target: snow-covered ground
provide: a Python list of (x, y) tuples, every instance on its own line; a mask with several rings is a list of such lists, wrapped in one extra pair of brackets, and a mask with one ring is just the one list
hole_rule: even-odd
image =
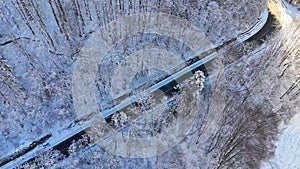
[[(275, 144), (276, 146), (275, 156), (271, 159), (263, 163), (262, 169), (300, 169), (300, 114), (299, 103), (292, 102), (292, 100), (297, 98), (294, 97), (286, 106), (291, 110), (291, 115), (295, 114), (290, 120), (286, 120), (280, 124), (279, 128), (280, 134)], [(297, 26), (299, 25), (299, 13), (296, 8), (292, 6), (285, 1), (277, 1), (278, 5), (272, 7), (278, 8), (275, 10), (278, 16), (276, 16), (280, 21), (282, 27), (279, 35), (282, 40), (285, 47), (282, 51), (285, 53), (289, 53), (289, 56), (284, 63), (289, 62), (289, 66), (287, 66), (291, 68), (286, 68), (285, 73), (289, 75), (285, 79), (281, 81), (283, 88), (288, 89), (283, 86), (290, 86), (291, 83), (297, 83), (297, 80), (292, 78), (298, 75), (297, 65), (299, 61), (299, 56), (290, 49), (296, 48), (295, 49), (299, 48), (299, 30)], [(276, 104), (284, 104), (282, 100)], [(288, 113), (289, 111), (287, 108), (284, 113)], [(280, 56), (285, 56), (284, 54)], [(295, 107), (293, 106), (295, 103)], [(293, 91), (290, 92), (293, 93)]]
[[(149, 1), (141, 3), (135, 1), (131, 3), (118, 1), (77, 1), (29, 1), (12, 0), (1, 2), (0, 7), (0, 52), (6, 65), (11, 67), (10, 72), (6, 69), (1, 73), (0, 118), (0, 144), (7, 145), (1, 148), (0, 159), (27, 146), (32, 142), (50, 132), (55, 136), (66, 131), (61, 128), (67, 129), (70, 124), (76, 117), (72, 103), (71, 82), (72, 71), (79, 51), (91, 34), (107, 23), (123, 16), (138, 12), (158, 12), (171, 13), (177, 16), (188, 19), (203, 30), (212, 42), (219, 44), (237, 35), (249, 27), (257, 18), (260, 14), (263, 6), (261, 1), (255, 0), (244, 0), (237, 3), (233, 1), (226, 1), (222, 2), (209, 0), (194, 2)], [(123, 43), (127, 46), (121, 50), (133, 49), (135, 45)], [(163, 47), (165, 41), (158, 39), (153, 40)]]
[[(218, 45), (225, 41), (234, 37), (248, 28), (256, 21), (264, 7), (262, 1), (255, 0), (227, 1), (208, 0), (188, 1), (148, 1), (144, 3), (118, 1), (114, 0), (102, 2), (97, 0), (91, 1), (65, 1), (51, 0), (47, 3), (43, 1), (25, 1), (13, 0), (3, 2), (0, 13), (1, 17), (0, 40), (1, 63), (5, 62), (0, 77), (5, 80), (1, 81), (0, 100), (4, 104), (0, 106), (0, 144), (5, 144), (5, 147), (1, 147), (0, 158), (25, 147), (33, 141), (50, 132), (53, 136), (52, 141), (69, 131), (74, 125), (69, 126), (76, 117), (72, 104), (71, 79), (75, 61), (81, 48), (98, 28), (111, 21), (130, 14), (140, 12), (161, 12), (170, 13), (190, 21), (201, 29), (214, 45)], [(197, 123), (194, 128), (195, 133), (189, 135), (184, 142), (168, 152), (150, 159), (130, 159), (114, 156), (106, 151), (100, 150), (91, 157), (96, 159), (95, 165), (100, 165), (109, 159), (103, 168), (138, 168), (142, 162), (142, 168), (212, 168), (212, 166), (227, 168), (232, 165), (256, 168), (262, 159), (267, 159), (273, 150), (271, 143), (275, 138), (277, 130), (277, 117), (271, 108), (282, 108), (281, 112), (283, 117), (291, 108), (293, 113), (300, 110), (292, 109), (293, 105), (298, 105), (297, 98), (297, 85), (293, 84), (298, 75), (299, 69), (296, 59), (289, 56), (285, 63), (288, 67), (279, 66), (274, 58), (270, 57), (259, 51), (257, 55), (247, 56), (226, 68), (222, 67), (223, 78), (218, 79), (217, 75), (212, 83), (226, 84), (212, 91), (206, 90), (199, 100), (205, 100), (198, 106), (202, 108)], [(122, 67), (122, 57), (129, 56), (138, 51), (153, 47), (166, 50), (182, 56), (181, 60), (186, 60), (193, 55), (181, 42), (171, 38), (150, 34), (145, 34), (129, 38), (121, 42), (110, 51), (102, 61), (102, 74), (98, 74), (99, 89), (98, 96), (105, 96), (104, 91), (111, 87), (110, 83), (114, 82), (110, 76), (114, 76), (115, 71)], [(299, 115), (296, 115), (289, 125), (282, 125), (283, 134), (279, 138), (274, 159), (270, 161), (282, 168), (287, 167), (293, 169), (299, 166), (297, 159), (299, 147)], [(151, 71), (148, 76), (131, 74), (127, 82), (138, 76), (139, 80), (133, 79), (130, 85), (135, 86), (149, 81), (152, 76)], [(290, 16), (296, 16), (294, 10), (288, 8), (291, 14), (280, 16), (284, 19), (282, 25), (288, 25), (291, 20), (285, 17)], [(101, 97), (97, 100), (104, 108), (111, 98)], [(295, 85), (294, 89), (279, 100), (281, 92), (286, 92), (291, 85)], [(200, 128), (205, 120), (211, 122), (211, 128)], [(215, 120), (203, 119), (208, 112)], [(78, 164), (79, 155), (69, 164)], [(288, 50), (293, 42), (288, 42), (283, 50)], [(165, 72), (155, 70), (157, 76)], [(205, 129), (210, 130), (207, 135), (203, 135)], [(125, 66), (123, 61), (123, 68), (127, 69), (130, 65)], [(232, 105), (232, 109), (228, 108), (226, 104)], [(278, 78), (283, 71), (284, 77)], [(283, 56), (275, 56), (279, 60)], [(11, 69), (5, 68), (9, 64)], [(88, 163), (83, 157), (82, 161)], [(287, 26), (285, 30), (291, 30)], [(69, 169), (72, 165), (66, 165)], [(124, 72), (123, 76), (129, 75)]]
[(269, 161), (264, 163), (262, 167), (262, 169), (300, 169), (300, 113), (294, 116), (288, 123), (289, 124), (283, 124), (279, 127), (282, 133), (279, 137), (277, 142), (276, 143), (276, 147), (275, 157)]

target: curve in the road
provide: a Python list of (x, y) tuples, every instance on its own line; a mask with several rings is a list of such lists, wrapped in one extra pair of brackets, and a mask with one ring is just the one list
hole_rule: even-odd
[[(45, 148), (35, 149), (34, 152), (30, 152), (21, 157), (16, 159), (12, 159), (1, 166), (1, 167), (6, 168), (13, 168), (30, 160), (36, 157), (36, 151), (45, 151), (53, 148), (58, 149), (66, 153), (66, 150), (72, 140), (80, 138), (82, 134), (85, 134), (84, 130), (90, 126), (87, 124), (80, 127), (75, 128), (74, 130), (69, 133), (65, 134), (62, 138), (56, 139), (60, 141), (53, 143), (48, 143)], [(216, 58), (220, 54), (218, 54), (220, 47), (218, 47), (213, 50), (207, 53), (207, 56), (201, 59), (192, 61), (189, 66), (179, 71), (154, 85), (149, 89), (147, 93), (149, 92), (153, 92), (167, 85), (176, 79), (180, 79), (180, 78), (193, 70), (198, 69), (206, 63)], [(236, 45), (241, 43), (247, 40), (250, 40), (253, 36), (257, 36), (257, 32), (262, 29), (269, 30), (271, 29), (266, 29), (272, 25), (264, 15), (260, 19), (259, 23), (245, 34), (227, 43), (226, 42), (223, 44), (232, 45)], [(107, 118), (115, 112), (129, 105), (136, 101), (136, 98), (132, 98), (126, 99), (118, 105), (106, 111), (102, 112), (102, 116)], [(259, 36), (262, 33), (258, 33)]]

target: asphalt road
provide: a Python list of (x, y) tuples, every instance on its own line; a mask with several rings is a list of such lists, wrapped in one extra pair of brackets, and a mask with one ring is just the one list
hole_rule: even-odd
[(276, 28), (275, 19), (273, 15), (269, 12), (268, 18), (265, 25), (264, 25), (260, 31), (247, 40), (248, 41), (258, 41), (259, 43), (263, 43), (266, 39), (267, 41), (267, 35), (270, 35)]

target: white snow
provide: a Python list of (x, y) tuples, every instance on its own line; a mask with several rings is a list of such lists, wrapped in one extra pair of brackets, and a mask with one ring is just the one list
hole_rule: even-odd
[(282, 130), (282, 134), (279, 138), (276, 144), (277, 148), (276, 150), (275, 157), (271, 160), (270, 161), (263, 164), (262, 169), (293, 169), (300, 169), (300, 113), (293, 117), (288, 125), (282, 125), (280, 126), (280, 130)]

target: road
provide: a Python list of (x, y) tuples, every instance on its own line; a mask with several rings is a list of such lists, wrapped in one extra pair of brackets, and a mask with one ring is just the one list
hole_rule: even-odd
[(276, 26), (274, 23), (275, 19), (273, 15), (269, 13), (268, 18), (266, 23), (259, 32), (247, 40), (248, 41), (257, 41), (261, 44), (262, 43), (266, 40), (268, 34), (272, 33), (275, 30)]
[[(156, 91), (169, 84), (174, 81), (174, 79), (181, 81), (180, 79), (187, 78), (191, 71), (198, 68), (211, 61), (221, 54), (226, 50), (222, 50), (227, 47), (233, 47), (244, 42), (248, 40), (258, 40), (268, 32), (272, 26), (273, 22), (268, 21), (268, 10), (266, 9), (262, 14), (258, 21), (246, 31), (238, 36), (237, 38), (232, 39), (217, 47), (206, 52), (201, 55), (201, 57), (197, 56), (194, 58), (199, 58), (194, 60), (186, 67), (182, 69), (170, 76), (162, 80), (149, 88), (148, 90), (144, 91), (142, 95), (147, 95)], [(63, 135), (59, 138), (54, 139), (49, 139), (49, 141), (44, 144), (39, 146), (20, 157), (15, 159), (6, 160), (5, 162), (0, 163), (0, 167), (7, 169), (13, 168), (22, 164), (27, 161), (37, 156), (37, 152), (44, 151), (54, 148), (60, 150), (64, 153), (66, 153), (67, 147), (71, 144), (72, 140), (80, 139), (79, 138), (89, 126), (89, 124), (84, 125), (76, 127), (71, 131)], [(105, 111), (101, 113), (103, 118), (107, 118), (111, 116), (115, 112), (120, 110), (133, 103), (137, 101), (137, 96), (130, 96), (117, 105), (112, 108)], [(205, 57), (202, 55), (206, 55)]]

